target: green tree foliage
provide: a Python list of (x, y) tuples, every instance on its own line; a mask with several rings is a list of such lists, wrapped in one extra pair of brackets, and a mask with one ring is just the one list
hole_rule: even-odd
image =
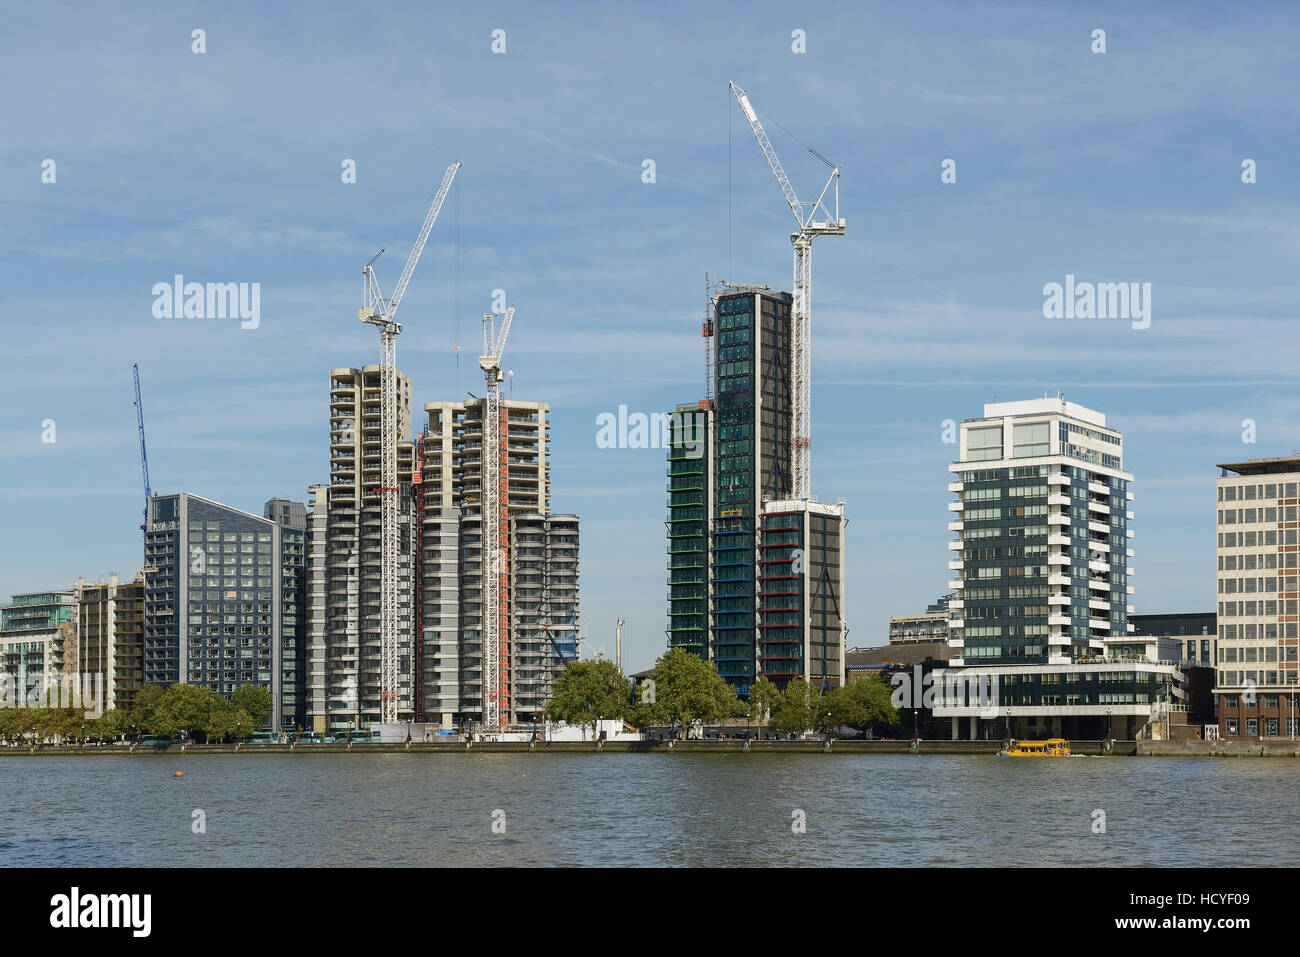
[(629, 720), (632, 716), (632, 685), (612, 661), (604, 660), (570, 661), (555, 683), (552, 698), (547, 704), (546, 713), (549, 720), (584, 726), (591, 725), (594, 734), (597, 719), (616, 719)]
[(751, 721), (761, 725), (767, 721), (782, 693), (773, 682), (766, 678), (761, 678), (750, 686), (748, 701), (747, 716)]
[(781, 732), (802, 732), (810, 729), (814, 726), (818, 692), (804, 679), (790, 680), (773, 706), (771, 725)]
[(718, 673), (713, 663), (705, 661), (680, 648), (672, 648), (657, 661), (652, 676), (656, 691), (655, 704), (642, 706), (638, 714), (640, 720), (649, 723), (662, 723), (676, 726), (683, 736), (695, 720), (714, 721), (729, 717), (737, 703), (735, 692)]
[(117, 709), (108, 709), (98, 718), (92, 721), (90, 727), (90, 734), (93, 739), (104, 741), (113, 741), (126, 731), (129, 717), (125, 712)]
[(229, 700), (215, 696), (202, 729), (206, 741), (210, 743), (220, 742), (228, 738), (240, 739), (248, 736), (259, 727), (243, 708), (236, 705), (233, 699)]
[(256, 729), (264, 728), (273, 711), (273, 700), (271, 694), (265, 687), (255, 684), (246, 684), (239, 687), (231, 696), (230, 701), (238, 709), (242, 709), (253, 722)]
[(24, 708), (0, 709), (0, 736), (6, 744), (15, 744), (20, 743), (24, 735), (33, 729), (33, 718), (32, 709)]
[(895, 725), (899, 719), (898, 709), (892, 703), (892, 688), (882, 674), (875, 674), (857, 681), (847, 687), (846, 691), (851, 695), (856, 697), (865, 712), (862, 723), (867, 724), (881, 723)]
[(139, 732), (163, 736), (173, 733), (173, 729), (161, 727), (159, 712), (167, 689), (158, 685), (143, 685), (136, 694), (134, 705), (130, 715), (130, 724)]
[(892, 704), (890, 687), (880, 675), (871, 675), (844, 687), (834, 689), (823, 697), (817, 709), (816, 727), (823, 732), (832, 733), (843, 726), (862, 727), (878, 723), (893, 725), (899, 721), (898, 711)]
[[(177, 737), (183, 732), (196, 739), (219, 740), (229, 737), (241, 738), (247, 736), (260, 727), (243, 707), (233, 700), (228, 700), (202, 687), (185, 684), (178, 684), (168, 687), (145, 685), (136, 696), (135, 706), (126, 722), (127, 726), (133, 726), (141, 732), (161, 738)], [(246, 694), (246, 699), (256, 703), (261, 700), (259, 696)], [(236, 693), (245, 689), (258, 686), (243, 686)]]

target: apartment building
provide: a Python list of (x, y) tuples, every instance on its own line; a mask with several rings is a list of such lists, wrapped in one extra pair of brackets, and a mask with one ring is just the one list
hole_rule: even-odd
[(30, 693), (60, 682), (65, 672), (65, 658), (71, 638), (75, 633), (75, 592), (71, 589), (13, 595), (9, 604), (0, 607), (0, 677), (7, 679), (11, 693), (30, 704)]
[(79, 580), (75, 589), (78, 660), (76, 671), (84, 677), (90, 676), (101, 683), (103, 709), (128, 711), (133, 707), (136, 695), (144, 683), (143, 656), (145, 585), (144, 575), (142, 571), (131, 581), (121, 582), (114, 573), (96, 583)]
[(967, 721), (970, 738), (978, 737), (980, 720), (997, 722), (998, 733), (1032, 737), (1133, 737), (1155, 715), (1181, 706), (1183, 675), (1176, 664), (1116, 650), (1110, 644), (1129, 635), (1133, 476), (1124, 469), (1123, 438), (1099, 412), (1057, 397), (985, 405), (983, 417), (961, 423), (959, 458), (951, 466), (953, 557), (948, 644), (954, 653), (948, 668), (935, 671), (936, 682), (949, 682), (954, 691), (940, 699), (933, 714), (952, 719), (953, 737)]
[(1300, 715), (1300, 664), (1297, 660), (1300, 587), (1297, 583), (1297, 556), (1300, 552), (1300, 457), (1289, 456), (1222, 464), (1216, 485), (1217, 633), (1214, 640), (1216, 677), (1213, 690), (1218, 706), (1220, 736), (1234, 740), (1254, 740), (1295, 736)]
[[(425, 403), (426, 427), (417, 437), (414, 489), (417, 528), (416, 621), (416, 709), (425, 720), (448, 726), (481, 722), (483, 710), (481, 615), (483, 401), (474, 399)], [(550, 513), (549, 406), (545, 403), (503, 399), (500, 423), (502, 526), (494, 539), (504, 544), (499, 555), (504, 642), (501, 667), (504, 689), (502, 720), (509, 725), (539, 721), (564, 659), (575, 657), (578, 620), (578, 517)]]
[[(323, 594), (323, 637), (317, 624), (314, 650), (308, 655), (325, 673), (314, 680), (309, 719), (312, 729), (335, 731), (366, 728), (381, 721), (380, 561), (381, 539), (381, 381), (378, 363), (358, 368), (334, 368), (329, 373), (329, 479), (327, 492), (313, 495), (311, 527), (315, 536), (315, 561), (307, 576)], [(415, 718), (414, 643), (414, 524), (412, 414), (411, 379), (397, 372), (398, 473), (398, 609), (398, 720), (405, 721)]]
[(730, 284), (712, 300), (713, 314), (701, 332), (714, 346), (709, 357), (713, 397), (695, 405), (681, 405), (670, 415), (668, 450), (668, 642), (714, 662), (718, 671), (743, 698), (755, 680), (766, 677), (780, 687), (797, 678), (828, 686), (840, 685), (844, 680), (843, 506), (792, 499), (793, 427), (791, 393), (791, 296), (763, 286)]
[(150, 684), (192, 683), (227, 697), (243, 684), (260, 684), (272, 695), (273, 709), (268, 721), (270, 731), (293, 731), (306, 720), (303, 682), (306, 626), (304, 601), (306, 528), (292, 527), (187, 492), (150, 497), (145, 535), (143, 681)]

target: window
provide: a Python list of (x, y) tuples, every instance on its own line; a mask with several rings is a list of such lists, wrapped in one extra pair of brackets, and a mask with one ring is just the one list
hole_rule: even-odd
[(1013, 430), (1014, 440), (1013, 457), (1045, 456), (1049, 454), (1049, 446), (1050, 436), (1048, 422), (1019, 425), (1014, 425)]
[(1002, 426), (988, 428), (973, 428), (967, 430), (967, 460), (972, 461), (993, 460), (1002, 458)]

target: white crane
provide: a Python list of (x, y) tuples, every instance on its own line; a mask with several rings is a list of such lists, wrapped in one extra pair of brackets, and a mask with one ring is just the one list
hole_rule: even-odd
[(358, 319), (379, 328), (381, 347), (381, 467), (380, 484), (375, 490), (380, 494), (381, 514), (380, 622), (381, 664), (381, 722), (391, 724), (398, 721), (398, 551), (398, 517), (399, 495), (397, 463), (399, 421), (397, 403), (396, 338), (402, 327), (393, 320), (455, 175), (461, 164), (457, 159), (447, 170), (403, 270), (391, 300), (383, 297), (372, 267), (374, 258), (362, 268), (365, 285), (362, 308), (357, 311)]
[(495, 329), (495, 316), (490, 313), (483, 313), (483, 353), (479, 358), (479, 364), (485, 375), (486, 385), (482, 419), (483, 436), (482, 449), (481, 547), (482, 619), (481, 633), (483, 652), (483, 723), (485, 730), (495, 730), (501, 727), (501, 580), (505, 570), (506, 554), (502, 527), (501, 476), (502, 469), (500, 384), (504, 379), (500, 366), (501, 357), (515, 310), (512, 304), (506, 310), (499, 329)]
[[(832, 168), (832, 172), (815, 203), (804, 203), (799, 200), (782, 166), (744, 89), (731, 82), (730, 87), (740, 106), (798, 224), (798, 230), (791, 234), (794, 254), (791, 330), (791, 391), (793, 446), (793, 498), (811, 499), (810, 459), (811, 399), (810, 379), (811, 333), (812, 239), (820, 235), (844, 235), (846, 222), (838, 213), (838, 181), (841, 167), (833, 164), (814, 150), (808, 150)], [(833, 186), (834, 212), (826, 206), (827, 195)]]

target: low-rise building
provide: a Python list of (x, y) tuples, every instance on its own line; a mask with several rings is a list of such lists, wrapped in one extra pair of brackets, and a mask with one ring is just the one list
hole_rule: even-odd
[(12, 693), (23, 696), (24, 704), (33, 687), (40, 689), (61, 683), (64, 674), (66, 646), (75, 624), (75, 594), (71, 588), (13, 595), (9, 604), (0, 607), (0, 675), (9, 680)]

